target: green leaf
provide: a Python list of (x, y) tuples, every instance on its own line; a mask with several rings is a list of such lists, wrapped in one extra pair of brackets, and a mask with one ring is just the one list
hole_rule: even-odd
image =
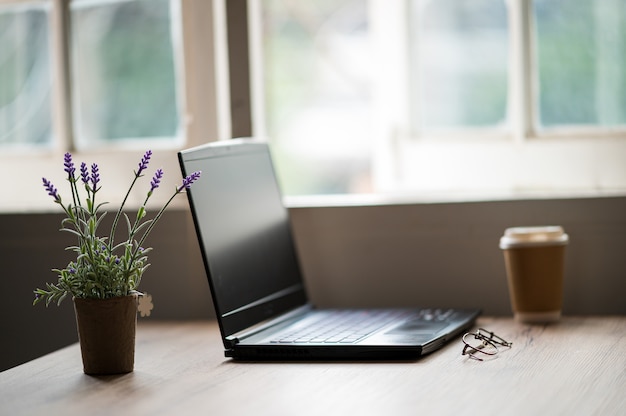
[(57, 302), (57, 306), (59, 306), (62, 301), (67, 297), (67, 292), (65, 292), (58, 298)]
[(96, 229), (98, 228), (103, 219), (106, 215), (107, 213), (106, 212), (102, 213), (97, 220), (96, 225)]
[(101, 202), (103, 203), (99, 203), (96, 207), (96, 211), (95, 209), (96, 212), (104, 205), (108, 204), (108, 202)]
[(131, 233), (132, 228), (130, 220), (126, 213), (122, 214), (124, 215), (127, 225), (128, 232)]
[(135, 233), (138, 232), (144, 228), (150, 225), (150, 224), (155, 220), (151, 219), (144, 222), (135, 229)]
[(145, 217), (146, 213), (145, 207), (143, 206), (138, 210), (137, 215), (137, 219), (138, 221)]

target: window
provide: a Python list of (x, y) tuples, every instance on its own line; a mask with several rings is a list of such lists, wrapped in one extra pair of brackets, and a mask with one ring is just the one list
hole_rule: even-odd
[(77, 144), (84, 147), (93, 146), (104, 142), (134, 139), (173, 140), (182, 135), (179, 119), (179, 99), (176, 60), (179, 36), (176, 32), (176, 15), (172, 16), (170, 0), (137, 0), (115, 1), (74, 0), (70, 3), (72, 31), (72, 86), (73, 92), (75, 132)]
[[(349, 194), (404, 195), (410, 198), (478, 199), (532, 196), (626, 194), (626, 61), (626, 6), (622, 0), (403, 0), (0, 0), (0, 179), (4, 194), (16, 196), (0, 199), (0, 210), (53, 209), (41, 189), (41, 176), (57, 171), (64, 152), (72, 150), (78, 160), (114, 167), (101, 173), (115, 184), (126, 186), (127, 176), (115, 166), (133, 166), (147, 148), (159, 151), (153, 163), (164, 167), (167, 181), (179, 181), (176, 149), (231, 137), (236, 126), (250, 125), (249, 111), (245, 123), (239, 123), (238, 114), (252, 102), (253, 134), (270, 138), (282, 187), (287, 195)], [(236, 5), (244, 7), (246, 32), (231, 24)], [(250, 67), (228, 67), (229, 57), (240, 59), (250, 44)], [(104, 199), (116, 202), (115, 186), (106, 186)], [(230, 87), (246, 87), (251, 79), (251, 97)], [(64, 179), (50, 175), (49, 179), (61, 184)]]
[[(178, 2), (167, 0), (73, 0), (69, 2), (58, 1), (4, 2), (0, 4), (2, 54), (1, 65), (2, 76), (0, 110), (0, 143), (7, 144), (51, 145), (54, 130), (52, 112), (53, 102), (52, 79), (68, 78), (73, 107), (66, 102), (58, 109), (69, 119), (73, 119), (72, 134), (64, 133), (73, 138), (73, 146), (84, 149), (109, 142), (156, 138), (176, 142), (184, 133), (180, 121), (181, 87), (178, 55), (180, 46)], [(65, 13), (69, 7), (69, 22), (50, 26), (53, 7), (56, 13)], [(60, 42), (53, 58), (50, 50), (55, 34), (60, 37), (70, 27), (68, 42)], [(65, 65), (66, 50), (72, 65)], [(61, 64), (53, 69), (54, 60)]]
[(626, 125), (626, 76), (623, 70), (626, 59), (626, 3), (618, 0), (595, 2), (589, 1), (535, 0), (534, 19), (536, 23), (536, 52), (539, 89), (539, 125), (547, 128), (562, 125), (582, 125), (610, 127)]
[[(111, 202), (111, 209), (121, 202), (116, 190), (126, 188), (132, 179), (132, 171), (147, 148), (154, 150), (151, 166), (164, 168), (163, 188), (172, 187), (181, 180), (176, 154), (179, 148), (226, 137), (224, 115), (218, 111), (217, 96), (223, 96), (223, 53), (218, 46), (223, 43), (223, 3), (200, 0), (0, 0), (0, 179), (4, 197), (0, 199), (0, 211), (55, 210), (41, 187), (41, 176), (48, 177), (61, 191), (65, 185), (62, 168), (63, 153), (71, 150), (77, 162), (99, 162), (103, 181), (101, 198)], [(152, 204), (160, 206), (169, 195), (155, 193)], [(129, 206), (142, 204), (142, 195), (130, 195)]]
[(51, 81), (52, 68), (48, 34), (49, 30), (48, 22), (50, 13), (49, 3), (0, 4), (0, 56), (0, 146), (41, 145), (49, 145), (51, 141), (52, 123), (51, 98), (52, 94)]
[(267, 129), (267, 135), (272, 142), (284, 192), (291, 194), (312, 194), (347, 193), (359, 189), (369, 191), (368, 177), (371, 146), (372, 113), (371, 68), (374, 63), (369, 28), (367, 0), (338, 0), (334, 1), (262, 1), (262, 16), (263, 84), (265, 119), (261, 122)]
[(419, 0), (410, 3), (409, 52), (411, 89), (410, 93), (412, 129), (415, 133), (458, 128), (474, 128), (503, 126), (507, 123), (508, 45), (508, 35), (509, 29), (506, 6), (502, 0), (479, 0), (471, 1), (443, 0), (439, 1)]
[(263, 116), (255, 125), (274, 142), (279, 173), (287, 194), (372, 192), (455, 199), (626, 193), (626, 77), (622, 69), (626, 66), (626, 7), (623, 1), (596, 2), (589, 0), (407, 0), (399, 3), (380, 0), (331, 0), (320, 2), (297, 0), (257, 0), (256, 5), (262, 59), (255, 66), (263, 73)]

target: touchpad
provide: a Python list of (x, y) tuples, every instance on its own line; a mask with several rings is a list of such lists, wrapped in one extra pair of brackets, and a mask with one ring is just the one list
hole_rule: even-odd
[(419, 335), (436, 334), (449, 325), (447, 323), (433, 322), (426, 322), (423, 320), (410, 320), (386, 332), (386, 334), (417, 334)]

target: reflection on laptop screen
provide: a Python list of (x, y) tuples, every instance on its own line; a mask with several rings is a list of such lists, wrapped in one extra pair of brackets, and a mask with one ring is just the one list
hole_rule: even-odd
[(181, 157), (186, 172), (202, 170), (202, 176), (189, 192), (190, 201), (200, 235), (209, 272), (217, 313), (225, 317), (245, 316), (248, 311), (251, 319), (238, 320), (232, 330), (236, 330), (252, 321), (258, 321), (260, 317), (269, 317), (284, 311), (287, 306), (280, 302), (284, 297), (291, 298), (289, 307), (293, 307), (293, 295), (297, 294), (298, 303), (304, 303), (304, 290), (291, 234), (287, 209), (283, 205), (267, 146), (255, 144), (242, 147), (226, 146), (184, 153)]

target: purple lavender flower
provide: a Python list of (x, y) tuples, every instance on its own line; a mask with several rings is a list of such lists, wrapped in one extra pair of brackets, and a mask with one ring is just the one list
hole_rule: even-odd
[(163, 171), (162, 169), (158, 169), (155, 173), (153, 178), (151, 182), (151, 186), (150, 193), (152, 193), (157, 187), (158, 189), (162, 176), (163, 178)]
[(142, 171), (146, 169), (152, 155), (152, 151), (148, 149), (140, 161), (138, 170), (136, 174), (137, 178), (142, 172)]
[(181, 192), (184, 189), (190, 189), (192, 183), (196, 181), (201, 175), (201, 171), (196, 171), (190, 175), (185, 178), (184, 179), (182, 185), (177, 188), (177, 192)]
[(44, 187), (48, 193), (48, 195), (52, 196), (55, 200), (55, 202), (59, 202), (61, 201), (61, 197), (59, 195), (57, 190), (52, 183), (45, 178), (42, 178)]
[(100, 180), (99, 169), (97, 164), (93, 163), (91, 166), (91, 175), (92, 191), (95, 193), (97, 190), (97, 184), (98, 184)]
[(67, 174), (68, 172), (68, 177), (71, 181), (72, 180), (74, 179), (74, 175), (75, 169), (74, 164), (72, 160), (72, 156), (69, 152), (64, 154), (64, 170)]
[(82, 162), (80, 167), (81, 179), (84, 184), (87, 185), (89, 181), (89, 174), (87, 166), (85, 162)]

